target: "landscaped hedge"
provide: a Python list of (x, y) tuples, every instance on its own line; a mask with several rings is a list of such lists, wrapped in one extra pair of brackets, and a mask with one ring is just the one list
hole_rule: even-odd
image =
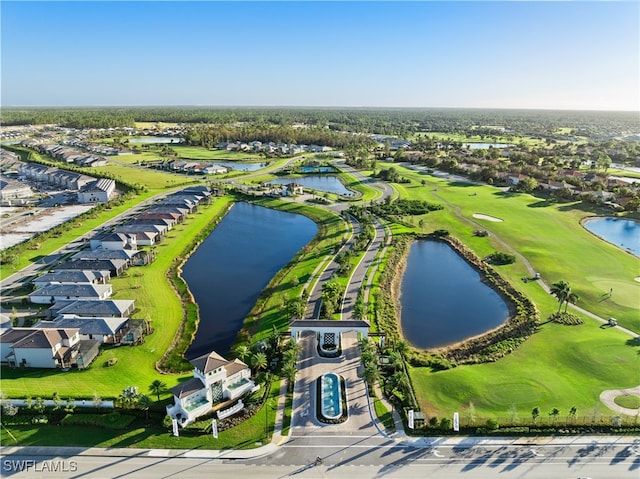
[(130, 415), (124, 415), (115, 410), (106, 414), (69, 414), (62, 419), (61, 424), (64, 425), (83, 425), (101, 427), (111, 429), (126, 429), (137, 417)]
[(560, 324), (569, 325), (580, 325), (584, 323), (582, 319), (575, 315), (571, 313), (567, 312), (556, 312), (549, 316), (549, 320)]

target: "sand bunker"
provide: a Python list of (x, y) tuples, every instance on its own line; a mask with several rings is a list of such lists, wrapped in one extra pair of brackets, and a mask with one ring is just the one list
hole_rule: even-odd
[(477, 213), (472, 215), (473, 217), (478, 219), (482, 219), (494, 222), (502, 222), (503, 220), (501, 219), (486, 215), (482, 214), (477, 214)]
[(639, 277), (635, 277), (634, 280), (638, 282), (640, 282), (640, 275)]

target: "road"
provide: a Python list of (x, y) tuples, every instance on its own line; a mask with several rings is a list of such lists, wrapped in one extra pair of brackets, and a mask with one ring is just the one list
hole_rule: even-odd
[[(124, 455), (122, 449), (98, 450), (70, 450), (59, 454), (47, 448), (35, 448), (22, 450), (5, 448), (0, 470), (3, 477), (27, 478), (102, 479), (136, 478), (145, 479), (220, 477), (239, 479), (301, 478), (399, 479), (448, 478), (481, 479), (501, 478), (508, 479), (563, 479), (585, 477), (604, 479), (637, 479), (640, 472), (640, 458), (637, 438), (569, 437), (551, 440), (539, 439), (539, 445), (534, 438), (519, 440), (472, 438), (431, 438), (402, 441), (366, 436), (315, 435), (313, 443), (294, 438), (268, 455), (244, 458), (229, 451), (186, 450), (123, 450), (130, 454)], [(318, 454), (324, 459), (321, 465), (314, 465), (314, 459)]]

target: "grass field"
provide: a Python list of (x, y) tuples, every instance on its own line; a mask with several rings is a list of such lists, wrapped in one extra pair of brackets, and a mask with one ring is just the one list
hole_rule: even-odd
[(180, 158), (200, 160), (238, 160), (261, 161), (265, 161), (263, 156), (258, 153), (221, 150), (210, 150), (203, 147), (181, 146), (170, 146), (177, 153)]
[(631, 338), (616, 330), (600, 328), (595, 321), (591, 320), (578, 327), (565, 326), (552, 323), (545, 324), (536, 334), (510, 355), (494, 363), (460, 367), (450, 370), (433, 373), (425, 368), (411, 368), (410, 373), (422, 409), (430, 415), (448, 415), (455, 411), (464, 412), (472, 402), (478, 416), (487, 418), (508, 416), (510, 407), (515, 406), (523, 419), (529, 419), (532, 408), (539, 406), (544, 415), (556, 406), (565, 415), (571, 407), (576, 406), (580, 416), (593, 414), (595, 409), (607, 414), (607, 409), (599, 400), (600, 393), (605, 389), (634, 387), (638, 385), (638, 355)]
[[(394, 165), (402, 175), (412, 179), (410, 184), (394, 185), (402, 196), (444, 204), (445, 209), (414, 218), (403, 218), (418, 230), (421, 219), (423, 233), (444, 228), (463, 241), (482, 258), (496, 250), (505, 251), (505, 246), (497, 241), (496, 234), (525, 256), (548, 284), (561, 279), (567, 280), (581, 297), (579, 305), (604, 317), (614, 316), (628, 327), (640, 332), (640, 319), (637, 314), (640, 285), (632, 279), (638, 275), (638, 259), (588, 233), (580, 224), (580, 218), (599, 212), (586, 209), (580, 204), (556, 204), (528, 195), (509, 195), (494, 187), (462, 184), (438, 178)], [(599, 400), (599, 394), (606, 389), (638, 386), (640, 364), (637, 341), (621, 332), (600, 326), (594, 319), (584, 317), (585, 324), (575, 328), (547, 322), (514, 353), (494, 363), (459, 367), (435, 373), (426, 368), (411, 368), (410, 373), (420, 405), (427, 415), (449, 415), (455, 411), (464, 412), (472, 402), (479, 417), (506, 417), (513, 405), (522, 419), (530, 419), (531, 408), (539, 406), (544, 414), (557, 406), (565, 415), (572, 406), (578, 407), (578, 414), (611, 413)], [(543, 322), (557, 308), (557, 302), (534, 281), (524, 282), (519, 278), (530, 275), (520, 260), (511, 265), (497, 267), (498, 272), (535, 302)], [(501, 223), (472, 218), (476, 212), (502, 219)], [(485, 229), (494, 234), (484, 238), (473, 236), (474, 229)], [(614, 298), (602, 302), (602, 295), (613, 284)], [(395, 234), (407, 231), (406, 225), (390, 224)]]
[[(410, 185), (395, 185), (403, 196), (441, 203), (446, 200), (446, 210), (433, 212), (415, 220), (423, 219), (425, 232), (440, 228), (448, 229), (483, 257), (496, 249), (505, 249), (492, 238), (478, 238), (471, 236), (474, 229), (484, 229), (497, 235), (526, 257), (547, 284), (562, 280), (567, 280), (580, 297), (578, 305), (604, 318), (617, 317), (621, 325), (640, 333), (640, 316), (637, 311), (640, 306), (640, 284), (633, 279), (640, 274), (640, 259), (600, 239), (581, 226), (580, 219), (607, 212), (583, 203), (554, 203), (531, 195), (505, 193), (498, 188), (484, 185), (480, 186), (452, 182), (397, 166), (399, 173), (413, 180)], [(501, 267), (500, 271), (506, 273), (516, 286), (527, 272), (518, 261), (514, 266)], [(476, 212), (504, 220), (501, 222), (494, 222), (473, 218)], [(611, 298), (604, 297), (611, 287), (615, 291)], [(427, 183), (424, 187), (419, 183), (424, 179)], [(462, 217), (462, 222), (456, 212)]]

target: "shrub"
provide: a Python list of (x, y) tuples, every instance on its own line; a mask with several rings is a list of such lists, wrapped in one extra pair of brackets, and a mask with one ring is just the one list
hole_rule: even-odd
[(560, 324), (569, 325), (580, 325), (584, 323), (582, 319), (575, 315), (571, 313), (567, 312), (556, 312), (549, 316), (549, 320)]

